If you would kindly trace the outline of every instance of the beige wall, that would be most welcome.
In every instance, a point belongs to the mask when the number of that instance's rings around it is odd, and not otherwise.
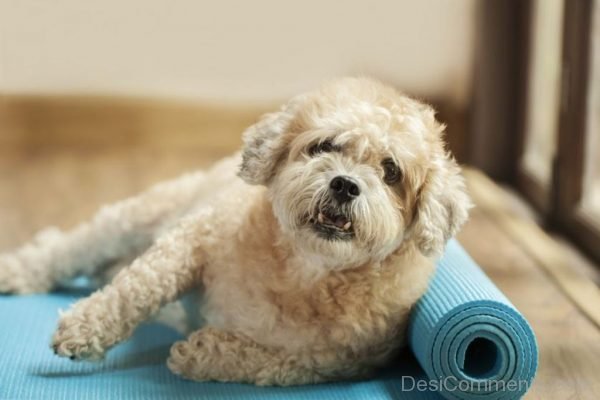
[[[345,74],[368,73],[392,82],[410,92],[426,96],[447,96],[462,105],[468,96],[473,56],[475,0],[353,1],[304,0],[300,1],[252,0],[199,1],[119,0],[86,1],[76,0],[0,0],[0,92],[93,93],[188,97],[213,100],[268,101],[282,98],[315,85],[324,78]]]

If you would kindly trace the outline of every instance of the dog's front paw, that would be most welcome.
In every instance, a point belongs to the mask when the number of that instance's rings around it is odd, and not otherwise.
[[[192,345],[187,341],[177,341],[171,348],[169,357],[167,361],[168,368],[175,374],[188,379],[199,380],[209,380],[211,379],[205,366],[208,358],[208,354],[204,353],[197,347]]]
[[[174,343],[170,351],[170,356],[167,361],[168,368],[175,374],[179,375],[185,378],[199,381],[214,380],[221,380],[217,373],[219,366],[214,364],[219,358],[223,361],[229,354],[223,354],[219,357],[219,350],[217,344],[218,337],[212,328],[204,328],[192,334],[187,340]]]
[[[223,331],[210,327],[205,327],[191,334],[187,340],[176,342],[171,348],[171,352],[167,364],[172,372],[185,378],[198,381],[245,382],[250,383],[256,381],[256,372],[263,365],[271,360],[273,355],[245,337]]]
[[[70,314],[66,314],[60,319],[58,328],[53,336],[51,344],[52,348],[57,355],[75,360],[85,359],[90,360],[98,360],[103,358],[105,352],[105,348],[102,344],[102,338],[98,333],[101,328],[100,324],[92,322],[78,316]]]

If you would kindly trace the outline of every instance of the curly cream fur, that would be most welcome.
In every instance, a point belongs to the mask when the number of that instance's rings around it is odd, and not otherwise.
[[[244,133],[244,150],[207,170],[158,185],[138,196],[104,208],[92,220],[68,232],[46,231],[18,250],[0,256],[0,291],[16,293],[44,292],[76,274],[109,275],[110,265],[130,264],[118,271],[110,283],[62,314],[51,344],[58,355],[79,359],[98,359],[113,346],[130,336],[137,326],[192,289],[200,300],[193,314],[205,324],[185,341],[174,343],[168,363],[170,370],[189,379],[250,382],[262,385],[293,385],[364,376],[389,359],[402,344],[409,310],[425,290],[436,258],[465,220],[470,203],[458,167],[443,148],[442,131],[431,108],[368,78],[347,78],[328,83],[317,91],[296,97],[276,113],[268,114]],[[351,240],[327,240],[317,235],[311,225],[322,206],[332,201],[328,188],[330,180],[339,174],[353,177],[362,193],[352,203],[338,206],[351,218],[354,236]],[[403,171],[402,181],[392,186],[384,183],[381,161],[391,157]],[[310,155],[309,146],[331,139],[337,151]]]

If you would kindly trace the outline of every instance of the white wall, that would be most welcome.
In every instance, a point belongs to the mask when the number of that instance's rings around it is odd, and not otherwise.
[[[351,1],[309,0],[292,1],[274,0],[215,0],[211,1],[111,0],[93,1],[71,0],[0,0],[0,92],[62,93],[66,92],[177,96],[214,100],[267,101],[283,98],[317,84],[324,78],[353,73],[370,73],[387,80],[410,92],[431,96],[447,95],[459,103],[466,102],[472,70],[475,0]]]

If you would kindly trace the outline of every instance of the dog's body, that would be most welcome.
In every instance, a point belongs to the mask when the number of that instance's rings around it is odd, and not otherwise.
[[[20,293],[48,291],[61,280],[79,274],[106,275],[110,265],[123,266],[109,284],[62,315],[53,343],[55,353],[72,358],[100,358],[106,350],[130,336],[136,326],[191,289],[202,299],[198,311],[204,326],[173,346],[168,364],[172,371],[192,379],[289,385],[363,376],[387,360],[402,343],[409,309],[425,291],[436,257],[465,220],[469,203],[458,168],[445,152],[440,137],[442,128],[434,119],[431,109],[369,79],[346,79],[331,83],[317,92],[295,98],[278,113],[269,114],[246,132],[243,152],[221,162],[207,172],[198,172],[157,186],[136,197],[103,209],[93,220],[67,233],[48,231],[39,235],[32,243],[0,258],[0,291]]]

